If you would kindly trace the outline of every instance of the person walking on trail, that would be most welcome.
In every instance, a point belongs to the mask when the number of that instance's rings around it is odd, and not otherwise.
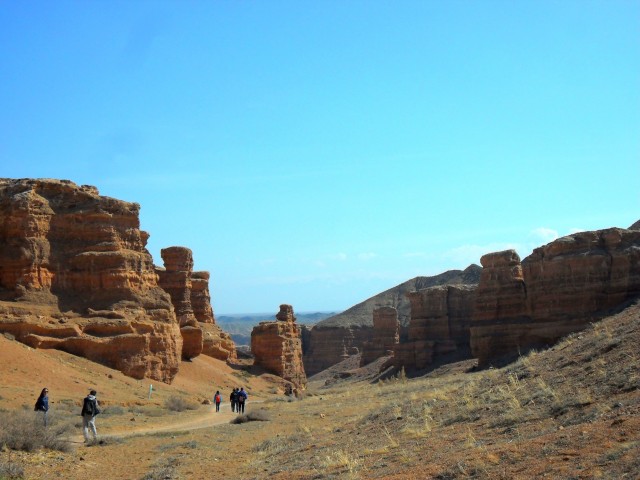
[[[232,393],[231,391],[230,397],[231,411],[234,412],[236,411],[237,403],[237,388],[233,388]]]
[[[47,427],[47,413],[49,409],[48,396],[48,389],[44,388],[41,392],[35,404],[34,411],[39,412],[43,412],[44,426]]]
[[[98,406],[98,402],[96,397],[97,393],[95,390],[91,390],[89,395],[84,398],[81,414],[83,419],[83,434],[85,439],[85,443],[89,443],[89,429],[92,432],[94,441],[97,440],[97,432],[95,424],[95,418],[101,411]]]
[[[244,413],[245,405],[247,398],[248,397],[246,392],[243,387],[238,391],[237,396],[237,409],[238,413]]]
[[[221,396],[219,391],[216,391],[215,395],[214,396],[214,401],[216,408],[216,412],[219,412],[220,410]]]

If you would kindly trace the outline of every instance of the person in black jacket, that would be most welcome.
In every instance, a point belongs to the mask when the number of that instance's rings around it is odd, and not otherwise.
[[[43,412],[44,422],[44,426],[47,427],[47,413],[49,409],[48,398],[48,389],[44,388],[41,393],[37,400],[35,405],[34,410],[38,412]]]
[[[97,393],[95,390],[91,390],[89,395],[84,399],[81,413],[83,420],[83,434],[85,439],[85,443],[89,443],[89,429],[91,429],[94,441],[97,440],[97,432],[95,424],[95,417],[101,412],[98,405],[98,402],[96,397]]]
[[[245,406],[245,402],[246,402],[248,396],[244,388],[241,388],[237,393],[236,397],[237,399],[237,413],[244,413]]]
[[[237,408],[237,393],[238,389],[234,387],[230,395],[231,412],[235,412]]]

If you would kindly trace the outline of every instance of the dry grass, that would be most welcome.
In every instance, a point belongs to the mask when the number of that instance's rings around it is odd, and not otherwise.
[[[194,402],[186,399],[180,396],[172,395],[165,400],[165,406],[168,410],[176,412],[182,412],[186,410],[196,410],[199,406]]]
[[[50,413],[48,419],[48,427],[44,426],[43,419],[40,413],[24,410],[0,413],[0,445],[13,450],[32,452],[43,448],[65,452],[70,451],[72,447],[66,437],[74,426],[67,421],[60,421],[57,416]]]
[[[163,478],[211,478],[215,471],[236,478],[268,478],[274,480],[318,479],[435,479],[614,478],[636,478],[640,467],[640,386],[639,377],[640,311],[640,306],[569,337],[547,351],[532,352],[504,368],[473,371],[469,362],[452,365],[419,378],[409,379],[401,372],[396,377],[373,384],[368,382],[338,383],[334,387],[317,389],[298,401],[284,401],[276,395],[245,415],[266,414],[270,422],[250,421],[240,426],[226,423],[205,429],[151,434],[128,439],[125,444],[107,445],[99,449],[81,449],[89,459],[83,463],[71,455],[60,463],[64,478],[87,478],[89,471],[76,471],[74,465],[95,465],[94,473],[106,471],[105,458],[130,458],[146,462],[134,478],[158,479]],[[23,463],[28,478],[46,477],[50,471]],[[145,414],[136,423],[145,421]]]

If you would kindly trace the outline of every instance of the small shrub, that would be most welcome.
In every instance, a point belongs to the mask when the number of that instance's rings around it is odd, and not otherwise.
[[[178,459],[174,457],[170,457],[161,464],[157,466],[143,477],[142,476],[142,480],[174,480],[179,478],[177,471],[177,467],[179,463]]]
[[[49,412],[47,428],[44,426],[42,416],[32,411],[14,411],[0,413],[0,445],[5,445],[10,449],[30,452],[44,448],[66,452],[71,450],[71,444],[64,438],[72,429],[71,424],[58,421],[57,417]]]
[[[18,464],[9,462],[7,463],[2,462],[0,465],[0,479],[5,480],[20,480],[24,478],[24,471],[22,467]]]
[[[113,405],[105,408],[102,411],[102,415],[104,416],[117,415],[121,415],[125,413],[125,409],[122,407],[117,405]]]
[[[187,401],[183,397],[175,396],[170,396],[165,402],[165,407],[172,411],[181,412],[187,410],[194,410],[198,408],[198,407],[195,403]]]
[[[270,420],[267,414],[264,410],[259,410],[254,412],[250,412],[247,414],[240,415],[233,419],[230,423],[233,424],[240,424],[249,422],[254,421],[268,421]]]

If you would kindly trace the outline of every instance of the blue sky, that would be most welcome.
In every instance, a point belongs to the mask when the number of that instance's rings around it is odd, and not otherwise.
[[[58,177],[99,187],[101,194],[141,204],[141,228],[150,233],[149,250],[161,266],[160,248],[179,244],[193,249],[196,270],[210,270],[214,311],[218,313],[277,312],[279,303],[291,303],[296,311],[345,309],[379,292],[418,275],[432,275],[478,263],[483,253],[514,247],[523,258],[534,248],[573,231],[628,226],[640,218],[640,2],[628,1],[299,1],[45,2],[0,0],[0,177]]]

